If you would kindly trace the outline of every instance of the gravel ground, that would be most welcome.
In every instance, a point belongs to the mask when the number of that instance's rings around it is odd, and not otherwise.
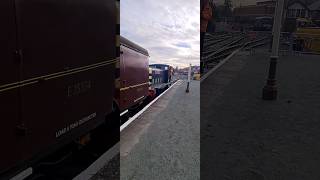
[[[195,180],[200,179],[200,96],[200,85],[199,81],[192,81],[190,87],[190,93],[185,93],[186,83],[179,82],[153,105],[139,118],[121,134],[120,157],[121,166],[120,169],[120,176],[122,180],[131,180],[135,179],[140,180],[156,180],[160,179],[169,180]]]
[[[320,70],[320,57],[311,55],[297,56],[285,56],[280,58],[278,65],[277,74],[279,95],[277,101],[263,101],[261,98],[268,71],[269,55],[266,50],[258,50],[254,56],[249,56],[244,53],[239,53],[201,84],[201,179],[222,180],[320,180],[319,166],[320,154],[320,110]]]

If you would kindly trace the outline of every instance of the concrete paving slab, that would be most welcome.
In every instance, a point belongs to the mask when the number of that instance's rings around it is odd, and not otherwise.
[[[120,154],[120,176],[122,180],[136,179],[141,180],[156,180],[161,179],[168,180],[172,179],[177,180],[193,180],[200,179],[200,81],[191,81],[190,88],[190,93],[185,93],[186,86],[186,82],[180,82],[155,103],[148,110],[121,133]]]
[[[279,59],[277,75],[279,95],[277,101],[262,101],[262,89],[265,84],[268,71],[270,53],[265,50],[257,50],[254,56],[243,53],[236,55],[209,77],[201,85],[201,179],[216,180],[228,179],[238,180],[299,180],[304,179],[313,180],[320,179],[319,165],[320,161],[320,85],[320,56],[309,55],[293,56],[283,56]]]

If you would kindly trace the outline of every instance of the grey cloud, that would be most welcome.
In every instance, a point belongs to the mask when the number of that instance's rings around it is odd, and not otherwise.
[[[164,62],[173,65],[186,66],[189,62],[186,61],[186,57],[194,57],[187,60],[194,64],[199,64],[199,35],[200,31],[199,26],[199,9],[200,0],[169,0],[155,1],[141,0],[137,1],[127,0],[121,0],[121,11],[120,9],[121,14],[120,18],[121,22],[121,34],[131,40],[149,50],[151,62],[156,63]],[[186,47],[188,47],[188,51],[186,51]],[[182,41],[185,44],[181,44]]]

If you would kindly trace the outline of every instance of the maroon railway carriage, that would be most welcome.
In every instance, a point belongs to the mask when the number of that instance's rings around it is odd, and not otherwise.
[[[142,103],[144,99],[148,96],[149,78],[149,56],[148,51],[134,43],[123,37],[120,37],[120,85],[119,96],[116,98],[118,102],[120,113],[135,107]]]
[[[110,0],[71,0],[67,1],[47,0],[0,0],[0,60],[0,136],[2,140],[0,151],[0,179],[6,179],[25,169],[30,167],[41,157],[72,141],[76,138],[81,137],[105,121],[105,116],[112,111],[112,105],[114,89],[116,52],[115,46],[116,38],[116,11],[115,2]]]

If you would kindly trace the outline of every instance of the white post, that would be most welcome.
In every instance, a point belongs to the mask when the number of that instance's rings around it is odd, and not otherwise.
[[[274,32],[273,36],[272,49],[270,60],[269,71],[268,79],[266,84],[263,89],[263,94],[262,98],[265,100],[273,100],[277,99],[277,95],[276,76],[277,63],[279,54],[279,47],[281,31],[283,14],[284,8],[284,1],[286,0],[278,0],[275,14],[274,29],[273,27]]]
[[[274,32],[273,34],[272,51],[272,56],[278,56],[279,51],[279,47],[281,32],[282,23],[284,7],[284,1],[286,0],[278,0],[278,2],[276,8],[274,23],[274,29],[273,27]]]
[[[187,86],[186,93],[190,92],[189,91],[189,87],[191,76],[191,63],[189,66],[188,77]]]
[[[188,74],[188,82],[190,82],[191,72],[191,65],[190,63]]]

